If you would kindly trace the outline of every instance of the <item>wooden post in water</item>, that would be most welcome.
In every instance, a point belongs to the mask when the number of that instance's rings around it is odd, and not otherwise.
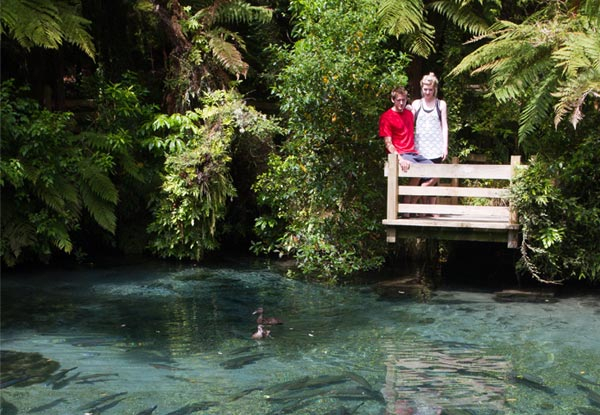
[[[517,227],[518,225],[518,213],[516,209],[513,204],[512,199],[509,202],[510,215],[509,213],[509,225],[515,225],[515,229],[510,229],[508,232],[508,248],[518,248],[519,244],[519,231]],[[521,156],[517,155],[513,155],[511,158],[511,179],[510,183],[512,184],[512,180],[516,174],[517,166],[521,164]]]
[[[399,175],[398,168],[399,165],[398,160],[398,155],[394,154],[388,154],[388,166],[387,189],[387,213],[386,218],[389,220],[393,220],[397,219],[398,207],[398,179]],[[386,226],[386,239],[388,243],[396,243],[396,228],[393,226]]]

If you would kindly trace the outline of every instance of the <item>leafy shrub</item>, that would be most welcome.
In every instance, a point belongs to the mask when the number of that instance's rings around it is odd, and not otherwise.
[[[549,282],[556,282],[568,279],[581,279],[598,280],[600,276],[600,172],[597,167],[600,162],[600,138],[592,132],[571,154],[567,153],[555,158],[548,158],[541,155],[532,160],[528,169],[522,172],[513,188],[513,197],[519,212],[524,234],[522,266],[529,268],[536,278]]]
[[[405,57],[386,48],[385,38],[378,29],[376,18],[377,3],[369,0],[338,2],[319,0],[292,4],[297,23],[294,32],[298,39],[292,49],[278,48],[279,63],[282,67],[272,90],[287,118],[288,136],[279,153],[269,159],[269,171],[260,177],[255,187],[266,212],[256,221],[256,231],[259,238],[252,247],[255,252],[274,252],[295,257],[302,272],[327,280],[359,270],[377,267],[383,262],[386,246],[381,220],[385,211],[385,184],[383,176],[384,148],[378,136],[378,116],[390,105],[389,93],[393,87],[407,83],[404,73]]]
[[[235,197],[236,191],[231,179],[230,170],[232,141],[248,135],[267,141],[279,130],[275,123],[244,103],[240,95],[232,91],[216,91],[206,95],[203,101],[204,107],[184,114],[160,115],[154,120],[153,129],[161,133],[147,142],[148,147],[166,154],[164,174],[160,193],[153,201],[153,220],[148,229],[152,236],[150,247],[158,256],[200,260],[207,251],[217,249],[220,232],[219,223],[224,217],[228,202]]]

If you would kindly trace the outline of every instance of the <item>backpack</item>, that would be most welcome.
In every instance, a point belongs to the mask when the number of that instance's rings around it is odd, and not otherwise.
[[[441,124],[441,110],[439,106],[439,99],[436,98],[435,103],[435,107],[437,111],[439,121],[440,121]],[[422,108],[422,100],[419,100],[420,102],[419,108],[417,110],[414,116],[414,122],[416,123],[419,113]]]

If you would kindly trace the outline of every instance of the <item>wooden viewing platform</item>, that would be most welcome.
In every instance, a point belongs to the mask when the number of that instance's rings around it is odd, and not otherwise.
[[[440,239],[502,242],[507,240],[509,248],[517,248],[519,244],[519,229],[518,216],[510,201],[508,187],[520,163],[520,156],[511,156],[511,165],[471,164],[412,164],[406,173],[400,169],[397,156],[389,154],[384,173],[387,178],[387,216],[382,222],[386,228],[388,242],[394,243],[397,237],[414,237]],[[425,178],[436,177],[442,179],[451,179],[450,184],[442,182],[436,186],[407,186],[409,179],[414,177]],[[421,196],[419,203],[404,203],[405,196]],[[481,187],[481,181],[491,181],[498,187]],[[423,203],[431,196],[437,196],[437,204]]]

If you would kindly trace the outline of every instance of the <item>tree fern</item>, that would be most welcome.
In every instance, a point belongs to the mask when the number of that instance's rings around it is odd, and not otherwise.
[[[81,17],[77,10],[77,6],[73,2],[62,0],[55,0],[51,2],[44,0],[4,0],[2,4],[1,23],[1,31],[2,35],[6,34],[14,39],[24,48],[39,47],[57,49],[65,42],[70,43],[76,46],[93,59],[95,55],[95,49],[91,37],[87,31],[90,21]]]
[[[80,183],[79,190],[83,206],[87,209],[93,219],[104,229],[114,234],[116,229],[116,216],[114,212],[114,205],[98,195],[90,186],[89,183],[84,181]]]
[[[473,1],[456,0],[446,1],[439,0],[431,3],[427,6],[429,7],[447,18],[459,27],[467,32],[477,36],[486,34],[489,29],[489,23],[479,14],[476,11],[472,6]]]
[[[427,22],[428,12],[433,11],[442,15],[461,28],[474,35],[481,35],[487,33],[488,24],[484,17],[473,8],[474,3],[485,4],[480,0],[439,0],[425,5],[422,0],[380,0],[378,15],[381,20],[381,26],[386,33],[401,38],[409,51],[419,56],[428,57],[435,49],[434,43],[435,29],[431,24]]]
[[[265,24],[271,21],[273,12],[273,10],[269,8],[261,6],[254,6],[246,2],[241,1],[237,1],[229,1],[221,2],[213,15],[214,15],[214,23],[240,23],[247,24],[252,23]]]
[[[249,65],[244,61],[239,49],[232,43],[224,39],[227,34],[227,31],[220,30],[218,31],[212,31],[207,33],[210,49],[216,60],[220,62],[223,67],[229,72],[235,74],[246,76]]]
[[[116,226],[116,217],[114,210],[118,200],[118,192],[114,184],[105,172],[91,159],[84,159],[79,164],[79,173],[81,177],[79,188],[82,204],[101,227],[114,234]]]
[[[547,122],[549,114],[548,109],[554,106],[554,124],[556,125],[571,111],[571,122],[575,126],[582,117],[582,108],[587,96],[599,97],[598,85],[600,81],[600,39],[597,29],[598,16],[586,16],[585,11],[598,10],[598,0],[590,0],[579,4],[561,4],[562,8],[553,3],[520,24],[498,22],[490,28],[490,41],[466,57],[451,72],[451,76],[464,72],[478,73],[487,71],[490,75],[490,90],[502,102],[517,98],[524,103],[520,119],[519,137],[522,141],[539,126]]]

